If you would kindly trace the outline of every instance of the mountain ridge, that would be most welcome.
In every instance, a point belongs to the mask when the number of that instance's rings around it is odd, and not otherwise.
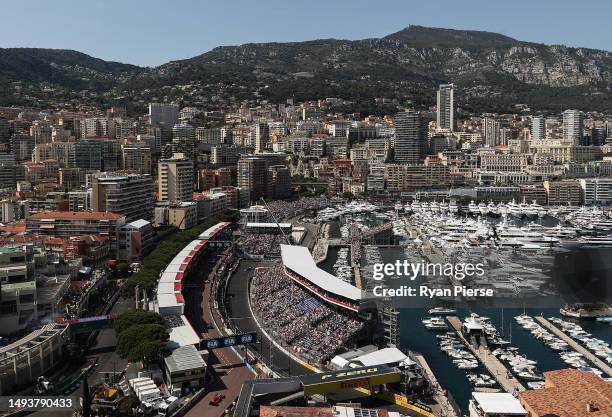
[[[538,108],[554,108],[572,106],[599,109],[612,109],[612,53],[603,50],[526,42],[493,32],[437,28],[412,25],[383,37],[357,40],[321,39],[299,42],[250,43],[232,46],[220,46],[202,54],[149,68],[105,61],[74,51],[61,50],[60,58],[54,58],[53,53],[42,49],[26,49],[22,57],[13,52],[12,60],[25,64],[25,74],[20,77],[30,81],[50,82],[63,86],[87,87],[125,97],[138,97],[144,100],[158,98],[181,101],[185,104],[208,105],[230,101],[263,98],[278,102],[290,97],[303,100],[334,96],[365,104],[377,97],[392,98],[403,104],[406,100],[418,105],[431,105],[436,86],[444,81],[457,83],[461,104],[467,109],[476,111],[485,108],[488,101],[492,110],[506,108],[515,103],[523,103]],[[4,50],[0,49],[0,81],[14,81],[20,78],[16,65],[6,65]]]

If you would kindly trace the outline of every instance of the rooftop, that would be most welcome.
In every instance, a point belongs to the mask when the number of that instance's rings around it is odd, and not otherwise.
[[[594,406],[594,410],[588,413],[588,417],[607,417],[612,416],[612,382],[605,381],[592,372],[585,372],[575,369],[564,369],[555,371],[545,372],[546,381],[544,390],[530,390],[519,393],[520,402],[534,412],[534,417],[540,416],[553,415],[560,417],[573,417],[586,415],[587,404],[591,402]]]
[[[44,211],[32,215],[29,219],[34,219],[38,220],[45,219],[68,219],[85,220],[89,219],[94,220],[118,220],[125,216],[116,213],[108,212],[93,212],[81,211],[77,212],[69,211]]]
[[[172,353],[172,354],[164,359],[167,369],[171,372],[179,372],[189,370],[202,368],[206,366],[205,362],[195,346],[193,345],[188,345],[177,348]]]
[[[510,416],[514,415],[519,416],[527,416],[527,413],[520,403],[512,394],[506,393],[497,393],[473,392],[472,395],[474,399],[478,404],[485,414],[493,415],[498,414],[505,416]]]
[[[302,246],[286,245],[281,245],[281,253],[284,266],[290,269],[325,291],[345,297],[351,300],[360,300],[362,296],[360,289],[319,268],[314,261],[308,249]]]

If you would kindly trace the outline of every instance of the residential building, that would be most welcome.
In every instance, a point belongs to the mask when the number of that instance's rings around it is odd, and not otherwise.
[[[268,165],[265,159],[256,157],[246,157],[240,159],[237,164],[237,186],[247,188],[250,190],[250,196],[252,201],[256,201],[263,197],[267,197],[268,193],[267,178],[268,174],[267,169]]]
[[[259,153],[266,152],[267,148],[270,138],[270,131],[268,123],[257,123],[255,126],[255,153]]]
[[[583,118],[583,113],[578,110],[565,110],[563,113],[563,139],[573,142],[573,144],[578,145],[581,143],[583,136],[584,123]]]
[[[501,122],[497,118],[491,117],[485,117],[483,120],[483,135],[485,144],[491,147],[498,146],[501,142]]]
[[[173,158],[160,160],[158,164],[158,201],[168,201],[173,203],[184,202],[188,202],[192,200],[193,187],[194,183],[194,169],[193,162],[180,153],[173,155]]]
[[[85,212],[57,211],[42,211],[32,215],[26,219],[26,231],[29,232],[47,236],[55,236],[68,238],[72,236],[87,235],[91,234],[96,235],[101,235],[109,239],[110,247],[113,252],[117,250],[117,246],[119,231],[126,221],[125,216],[119,214],[108,212]]]
[[[143,219],[148,221],[152,220],[153,211],[154,191],[153,181],[150,175],[138,174],[128,174],[107,172],[93,176],[91,180],[92,194],[91,204],[93,211],[102,212],[111,212],[120,214],[125,216],[127,222]]]
[[[426,127],[422,117],[414,112],[408,111],[395,114],[396,141],[395,139],[395,161],[402,164],[415,163],[419,162],[424,158],[427,145],[427,140]]]
[[[214,165],[235,165],[238,161],[240,157],[239,148],[232,146],[219,145],[217,146],[211,146],[211,157],[210,162]]]
[[[168,127],[173,126],[178,122],[179,106],[175,104],[153,103],[149,103],[149,121],[151,125],[159,125],[157,124],[168,126]]]
[[[443,84],[439,86],[437,94],[437,117],[436,126],[438,130],[453,131],[455,126],[454,117],[454,84]]]
[[[132,171],[142,174],[150,175],[152,172],[152,156],[151,149],[148,145],[136,143],[137,144],[127,144],[122,146],[123,162],[123,170]]]
[[[612,202],[612,178],[589,178],[579,180],[583,193],[583,200],[585,205],[610,205]]]
[[[181,203],[171,204],[168,208],[168,223],[176,227],[180,230],[190,229],[191,228],[198,224],[198,215],[197,204],[194,202],[179,202]]]
[[[119,242],[118,255],[119,259],[123,259],[128,261],[141,260],[149,249],[153,241],[154,235],[154,231],[151,223],[146,220],[141,219],[128,223],[121,227],[119,234]]]
[[[542,116],[533,116],[531,122],[531,140],[536,141],[546,139],[546,119]]]
[[[576,206],[582,204],[582,189],[579,182],[575,180],[562,180],[560,181],[544,181],[544,185],[547,195],[547,201],[549,205],[566,205],[570,204]]]

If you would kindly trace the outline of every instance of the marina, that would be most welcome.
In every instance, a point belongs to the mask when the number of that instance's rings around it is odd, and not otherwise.
[[[602,371],[607,374],[608,377],[612,377],[612,367],[603,361],[562,331],[545,318],[541,316],[535,318],[540,324],[562,339],[575,351],[579,353],[590,362]]]
[[[461,330],[463,325],[460,319],[456,316],[449,316],[447,319],[456,332],[460,340],[485,367],[500,385],[504,391],[511,393],[522,391],[526,389],[509,371],[503,363],[486,347],[482,345],[475,346],[465,338]]]

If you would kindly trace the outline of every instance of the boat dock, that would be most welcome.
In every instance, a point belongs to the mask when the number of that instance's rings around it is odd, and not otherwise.
[[[436,389],[434,396],[436,403],[432,408],[435,415],[451,417],[460,417],[460,416],[448,398],[444,393],[435,376],[424,357],[419,354],[415,355],[416,362],[420,364],[427,375],[430,381]]]
[[[534,319],[545,328],[564,341],[573,349],[577,352],[583,355],[585,359],[586,359],[609,376],[612,376],[612,367],[607,364],[596,356],[591,352],[576,341],[566,334],[545,318],[537,315]]]
[[[461,340],[485,367],[496,380],[505,392],[512,393],[523,391],[526,389],[510,372],[500,360],[492,354],[490,350],[482,345],[476,348],[465,338],[461,331],[462,324],[460,319],[455,316],[448,316],[447,319],[458,335]]]

